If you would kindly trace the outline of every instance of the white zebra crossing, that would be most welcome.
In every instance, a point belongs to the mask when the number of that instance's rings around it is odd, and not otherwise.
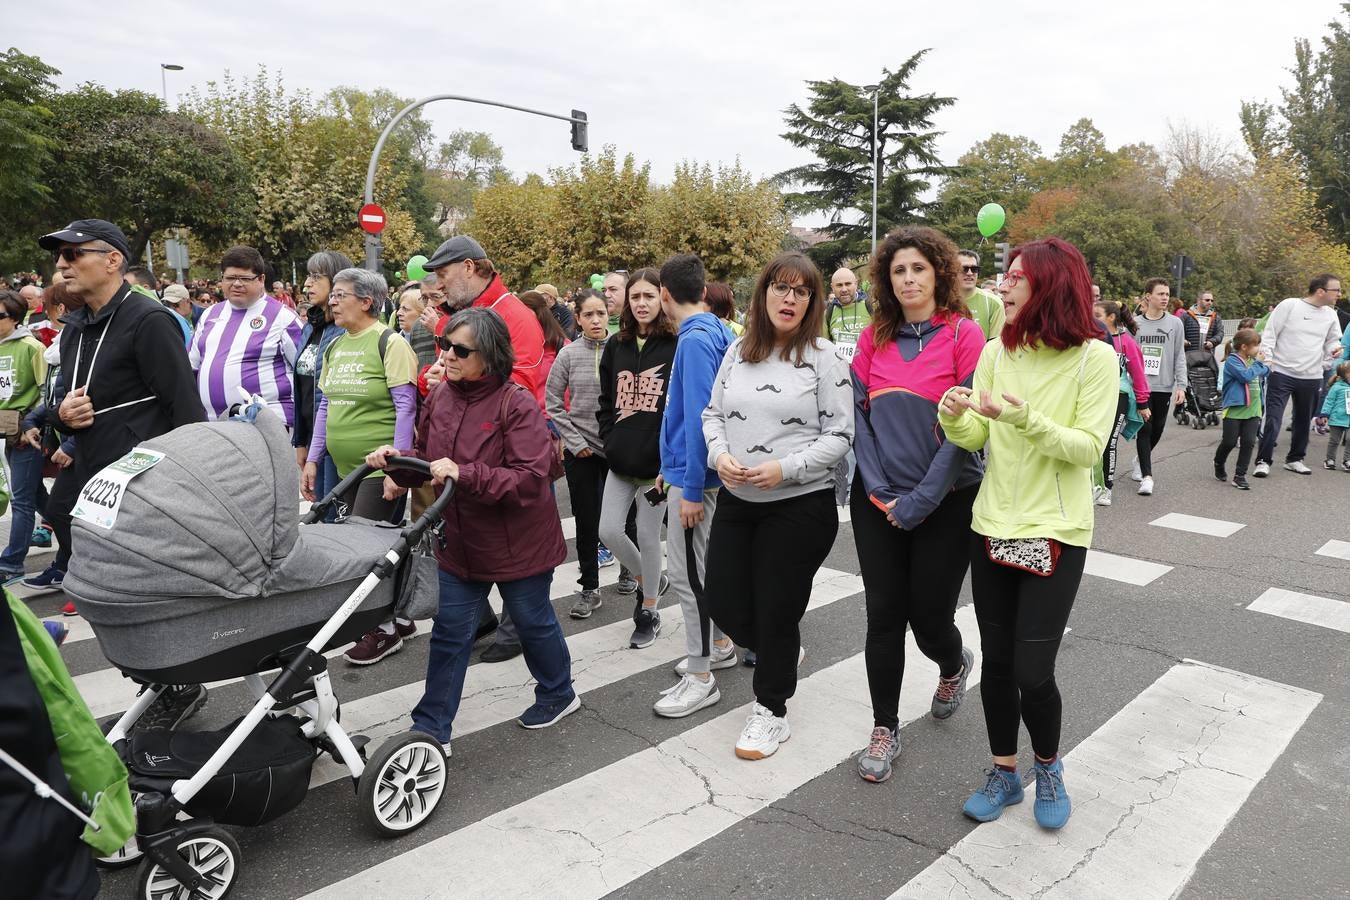
[[[862,653],[801,679],[787,714],[798,729],[771,759],[747,763],[732,752],[750,706],[741,706],[649,748],[310,894],[309,898],[346,898],[355,896],[478,897],[531,896],[602,897],[772,804],[843,761],[864,746],[873,723]],[[902,724],[927,715],[938,671],[906,634],[907,671],[899,709]],[[957,612],[956,621],[963,634],[976,634],[974,611],[968,605]],[[969,683],[973,687],[980,678],[978,650]],[[445,860],[454,860],[454,879],[446,879]]]
[[[1268,588],[1247,609],[1295,621],[1322,627],[1345,633],[1350,633],[1350,602],[1338,600],[1277,588]]]
[[[1217,839],[1323,697],[1319,694],[1227,669],[1188,660],[1170,669],[1065,757],[1065,783],[1075,805],[1068,826],[1056,833],[1036,827],[1030,809],[1034,786],[1022,806],[1009,808],[998,821],[979,826],[891,897],[900,898],[964,897],[968,898],[1128,896],[1134,900],[1174,898],[1187,883],[1204,851]]]

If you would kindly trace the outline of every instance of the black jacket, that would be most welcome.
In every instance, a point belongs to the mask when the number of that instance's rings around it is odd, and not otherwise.
[[[660,436],[662,419],[677,342],[673,335],[648,337],[640,351],[636,341],[624,341],[615,336],[606,341],[600,363],[600,393],[597,417],[606,460],[610,469],[620,475],[637,479],[654,479],[660,471]]]
[[[69,391],[85,385],[95,411],[94,423],[83,429],[67,429],[78,438],[78,450],[73,467],[79,486],[95,473],[128,452],[139,443],[185,424],[205,421],[205,415],[183,341],[181,328],[168,308],[124,286],[95,314],[83,307],[65,316],[67,327],[60,346],[63,380]]]

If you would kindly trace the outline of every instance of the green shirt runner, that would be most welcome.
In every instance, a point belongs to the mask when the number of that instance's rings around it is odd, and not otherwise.
[[[387,326],[377,321],[357,334],[342,334],[327,348],[319,386],[327,399],[326,445],[340,476],[344,477],[362,463],[366,455],[378,446],[394,442],[396,411],[390,389],[413,383],[417,372],[417,356],[405,339],[393,332],[388,338],[383,359],[379,356],[379,340]]]

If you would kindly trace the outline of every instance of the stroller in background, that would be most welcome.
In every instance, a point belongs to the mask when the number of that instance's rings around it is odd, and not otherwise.
[[[1176,411],[1176,418],[1179,424],[1189,424],[1196,429],[1203,429],[1208,425],[1219,425],[1222,412],[1222,396],[1218,386],[1218,364],[1213,353],[1202,349],[1186,351],[1186,360],[1188,379],[1185,401]]]
[[[421,614],[436,603],[436,570],[428,546],[454,488],[449,484],[416,522],[402,528],[353,519],[333,525],[316,524],[341,493],[373,470],[360,466],[298,522],[298,474],[282,422],[258,404],[229,421],[184,426],[138,447],[164,456],[122,485],[122,498],[111,529],[76,518],[76,552],[64,587],[92,628],[108,661],[145,688],[106,735],[127,764],[137,815],[136,845],[100,862],[111,867],[141,862],[135,895],[146,900],[222,900],[235,885],[241,864],[238,843],[220,824],[256,826],[280,817],[305,799],[315,758],[326,752],[350,770],[361,820],[382,836],[408,833],[425,823],[443,795],[448,771],[443,747],[428,735],[408,731],[388,739],[367,759],[365,738],[344,732],[323,652],[349,643],[395,614]],[[224,728],[208,732],[132,729],[167,685],[208,682],[241,677],[257,698],[247,714]],[[388,467],[429,470],[422,460],[395,457]],[[280,669],[268,684],[262,674]]]

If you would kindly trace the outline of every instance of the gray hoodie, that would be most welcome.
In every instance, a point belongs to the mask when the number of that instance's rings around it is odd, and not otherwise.
[[[588,448],[598,455],[603,455],[604,444],[600,437],[597,416],[600,390],[599,363],[606,340],[595,341],[583,336],[564,347],[558,354],[551,369],[546,386],[545,409],[560,433],[566,450],[575,455]],[[564,393],[568,395],[570,409],[564,407]]]
[[[1142,352],[1145,370],[1151,392],[1170,392],[1189,385],[1185,357],[1185,339],[1183,323],[1175,314],[1165,313],[1159,320],[1151,320],[1144,314],[1136,318],[1138,332],[1135,338]]]
[[[780,461],[784,480],[770,491],[751,486],[727,487],[738,498],[753,502],[767,502],[832,488],[832,468],[848,452],[854,433],[852,390],[848,364],[831,343],[821,337],[805,354],[802,364],[782,360],[776,351],[759,363],[748,363],[739,356],[743,338],[729,346],[716,377],[710,402],[702,415],[704,435],[708,445],[708,465],[715,468],[718,457],[725,451],[745,466],[752,467],[769,460]]]

